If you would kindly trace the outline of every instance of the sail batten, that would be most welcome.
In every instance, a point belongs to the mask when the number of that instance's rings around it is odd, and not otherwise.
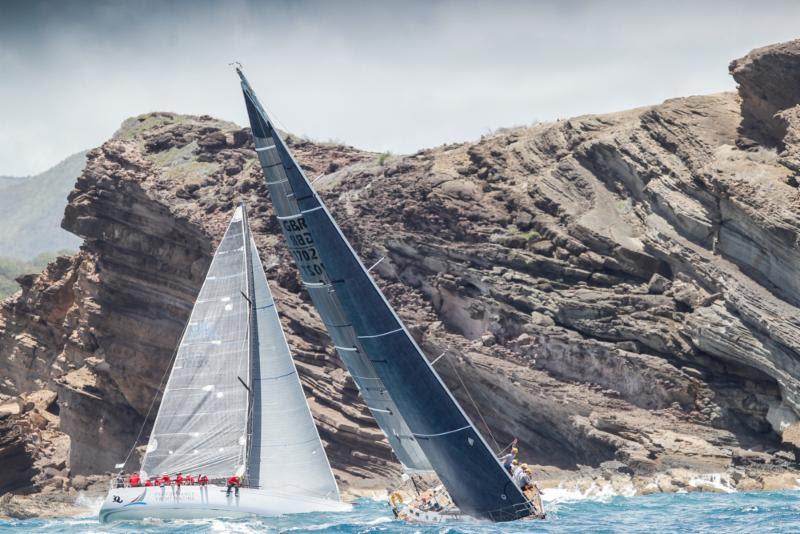
[[[257,152],[278,219],[290,250],[313,301],[325,323],[348,324],[345,328],[328,328],[335,346],[369,407],[402,463],[413,471],[434,469],[447,488],[456,505],[467,514],[496,521],[511,520],[530,515],[533,509],[440,378],[371,277],[271,123],[243,74],[239,71],[256,149],[274,145],[275,149]],[[311,252],[311,258],[297,252]]]

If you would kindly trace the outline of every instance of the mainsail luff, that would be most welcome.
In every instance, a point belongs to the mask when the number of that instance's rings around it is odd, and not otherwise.
[[[142,471],[150,475],[165,473],[203,473],[212,478],[222,478],[243,470],[246,458],[248,407],[247,390],[241,385],[239,378],[248,382],[250,361],[247,302],[241,295],[246,289],[246,270],[243,223],[240,211],[236,211],[215,253],[180,342],[142,464]]]
[[[350,345],[344,345],[331,333],[340,354],[354,353],[365,356],[398,410],[411,435],[447,488],[456,505],[466,514],[495,521],[517,520],[534,512],[532,506],[512,480],[428,361],[372,279],[285,145],[258,101],[243,74],[239,71],[257,150],[278,217],[291,250],[308,250],[315,258],[294,256],[314,301],[323,317],[332,314],[317,303],[331,304],[318,296],[320,291],[336,294],[335,303],[343,323],[356,334]],[[394,447],[398,439],[392,440],[391,427],[381,426]]]

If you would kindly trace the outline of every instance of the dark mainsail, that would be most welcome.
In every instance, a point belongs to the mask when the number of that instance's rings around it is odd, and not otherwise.
[[[409,468],[424,469],[431,465],[447,488],[455,504],[466,514],[495,521],[515,520],[534,513],[534,509],[514,483],[428,361],[374,282],[296,162],[260,104],[241,70],[237,69],[240,76],[256,148],[275,209],[290,250],[313,301],[327,327],[337,349],[368,405],[401,461]]]

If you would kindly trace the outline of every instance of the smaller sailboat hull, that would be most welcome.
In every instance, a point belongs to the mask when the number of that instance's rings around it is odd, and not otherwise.
[[[281,492],[248,488],[241,488],[238,497],[232,492],[230,496],[226,495],[226,488],[218,485],[207,486],[159,487],[135,487],[111,489],[101,508],[99,516],[101,522],[154,518],[163,519],[193,519],[249,516],[253,515],[272,517],[287,514],[318,512],[346,512],[352,509],[351,505],[340,501]]]

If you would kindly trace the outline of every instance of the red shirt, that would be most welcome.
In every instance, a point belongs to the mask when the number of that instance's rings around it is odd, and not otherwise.
[[[152,487],[152,483],[149,479],[145,482],[144,486],[147,487]]]
[[[205,485],[207,484],[209,479],[208,478],[207,476],[203,476],[198,479],[198,480],[201,484]]]
[[[228,485],[232,485],[239,486],[240,484],[239,480],[236,476],[232,476],[227,480]]]
[[[164,475],[161,479],[161,483],[164,485],[170,485],[171,481],[171,478],[168,476],[170,475]]]
[[[141,482],[140,476],[135,473],[131,475],[130,480],[130,485],[133,486],[140,486]]]
[[[178,475],[175,480],[176,484],[176,485],[181,486],[184,481],[184,479],[182,475]]]
[[[191,475],[187,475],[185,478],[185,483],[190,485],[193,484],[194,484],[195,480]]]

